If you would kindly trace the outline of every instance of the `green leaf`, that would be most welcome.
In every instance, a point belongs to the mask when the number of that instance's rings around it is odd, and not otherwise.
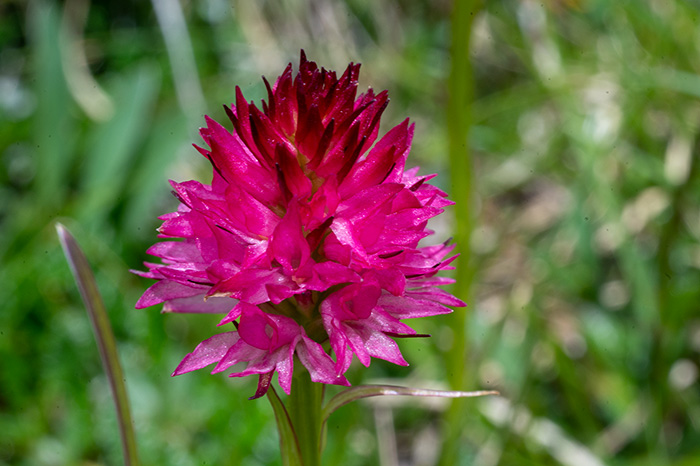
[[[189,133],[186,126],[186,119],[180,112],[166,112],[154,121],[149,129],[148,140],[138,158],[134,160],[132,175],[128,179],[124,192],[127,197],[124,216],[124,224],[120,227],[134,240],[151,240],[152,229],[142,227],[153,224],[157,216],[161,214],[162,204],[161,199],[171,199],[175,202],[174,198],[169,197],[171,186],[166,182],[168,169],[176,158],[172,155],[178,153],[186,146],[194,155],[196,152],[188,143]]]
[[[123,373],[118,357],[115,339],[103,301],[87,259],[72,235],[62,224],[57,223],[56,227],[59,239],[86,308],[91,322],[104,369],[108,379],[115,404],[121,437],[124,456],[126,466],[134,466],[139,464],[133,427]]]
[[[75,150],[75,119],[72,114],[70,96],[64,78],[59,44],[60,30],[60,13],[57,6],[43,2],[36,2],[29,5],[28,21],[34,70],[34,88],[37,99],[37,107],[34,118],[34,142],[36,146],[36,164],[37,170],[34,185],[39,205],[45,208],[58,208],[63,204],[68,186],[69,171]]]
[[[296,435],[294,430],[288,413],[284,405],[275,390],[271,385],[267,393],[267,397],[273,409],[280,438],[280,450],[284,466],[302,466],[301,455]]]
[[[160,72],[150,64],[143,64],[118,77],[108,88],[116,103],[116,111],[111,119],[94,128],[89,137],[82,177],[82,188],[84,192],[80,208],[81,218],[89,220],[94,224],[102,220],[108,209],[113,207],[129,177],[140,145],[151,130],[153,109],[160,85]]]

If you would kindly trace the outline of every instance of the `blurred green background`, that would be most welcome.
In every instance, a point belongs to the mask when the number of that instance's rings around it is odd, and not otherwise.
[[[417,125],[410,164],[441,175],[435,180],[458,204],[434,223],[435,243],[456,235],[462,252],[455,291],[470,305],[447,317],[414,321],[415,328],[434,337],[400,341],[409,369],[375,360],[369,370],[353,368],[348,376],[354,384],[381,381],[426,388],[499,389],[504,396],[456,403],[381,398],[344,407],[330,419],[326,463],[354,465],[700,465],[700,393],[697,374],[700,348],[700,186],[697,149],[700,120],[700,4],[681,0],[498,0],[474,2],[388,0],[306,1],[187,0],[24,2],[16,0],[0,4],[0,465],[119,465],[122,460],[113,406],[86,314],[56,239],[54,222],[59,219],[71,229],[92,262],[113,323],[128,384],[143,465],[278,465],[278,440],[267,400],[248,401],[257,381],[196,373],[169,378],[180,359],[215,331],[216,316],[161,315],[157,309],[136,310],[132,307],[149,282],[127,272],[149,259],[144,252],[156,239],[157,216],[176,208],[167,180],[208,179],[209,167],[191,146],[206,114],[224,122],[222,104],[232,102],[237,84],[251,100],[264,97],[261,74],[272,80],[303,50],[323,67],[342,71],[349,61],[362,62],[360,88],[388,89],[392,102],[384,116],[383,132],[409,115]]]

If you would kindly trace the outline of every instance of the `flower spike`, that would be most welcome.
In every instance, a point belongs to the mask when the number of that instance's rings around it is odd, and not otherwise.
[[[225,109],[232,131],[206,116],[206,126],[199,131],[207,147],[194,146],[212,165],[212,183],[172,182],[173,191],[180,204],[177,211],[163,216],[159,236],[164,240],[147,250],[162,263],[145,263],[148,271],[135,273],[156,280],[137,303],[138,309],[162,303],[164,312],[222,313],[221,327],[232,322],[237,329],[209,337],[184,358],[172,375],[178,375],[212,365],[214,373],[226,371],[243,362],[246,368],[229,373],[231,377],[259,376],[254,399],[266,394],[276,373],[280,387],[289,395],[296,361],[308,372],[312,381],[327,384],[350,385],[344,375],[355,357],[366,367],[374,357],[407,366],[394,338],[420,336],[402,320],[447,313],[464,303],[437,287],[453,281],[435,275],[451,266],[450,245],[423,246],[418,243],[431,234],[425,223],[451,204],[445,193],[427,182],[435,175],[419,176],[417,168],[404,170],[415,128],[407,119],[380,137],[380,119],[389,102],[387,91],[358,93],[359,64],[351,63],[340,77],[308,60],[302,50],[296,75],[289,64],[273,84],[263,78],[268,95],[261,108],[246,100],[239,87],[235,87],[235,101]]]

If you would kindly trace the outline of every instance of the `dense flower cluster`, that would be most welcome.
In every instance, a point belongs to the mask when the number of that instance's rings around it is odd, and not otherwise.
[[[298,74],[293,78],[291,63],[272,86],[265,80],[269,97],[261,109],[246,101],[237,87],[235,104],[225,109],[234,127],[232,132],[209,118],[201,134],[209,149],[197,148],[213,165],[213,178],[210,186],[196,181],[170,182],[181,204],[176,212],[162,216],[159,237],[168,239],[151,247],[147,252],[162,259],[162,264],[145,263],[149,270],[140,275],[157,280],[136,303],[138,309],[164,302],[164,312],[225,313],[220,325],[233,323],[237,330],[219,334],[199,344],[177,367],[174,376],[216,363],[213,373],[223,371],[240,362],[247,362],[247,368],[230,376],[260,375],[256,398],[265,394],[275,371],[283,391],[290,393],[295,356],[307,368],[314,382],[349,385],[344,375],[355,355],[366,367],[372,357],[407,365],[392,337],[416,334],[402,319],[450,313],[448,306],[464,306],[463,302],[436,287],[452,281],[435,275],[452,261],[447,244],[419,248],[419,241],[430,234],[425,223],[450,204],[445,193],[426,182],[435,175],[419,176],[417,168],[404,171],[414,129],[407,119],[377,141],[380,117],[388,104],[387,91],[376,94],[370,89],[357,97],[358,64],[350,64],[341,78],[307,60],[302,51]]]

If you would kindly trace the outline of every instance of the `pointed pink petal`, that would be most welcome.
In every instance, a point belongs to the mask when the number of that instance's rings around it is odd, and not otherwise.
[[[202,368],[221,360],[231,347],[235,345],[239,340],[238,334],[235,331],[216,335],[200,343],[193,352],[187,355],[178,366],[172,374],[174,376]]]
[[[249,345],[259,349],[273,351],[277,347],[274,342],[276,329],[271,325],[271,321],[265,315],[257,306],[242,302],[239,305],[241,312],[241,320],[238,327],[239,333],[242,339]]]
[[[302,226],[297,203],[293,201],[289,206],[286,215],[278,224],[273,234],[270,244],[270,249],[274,257],[282,266],[287,274],[291,274],[308,260],[310,256],[310,251],[302,230]]]
[[[311,181],[304,173],[300,166],[295,154],[291,152],[286,145],[278,144],[276,151],[279,165],[284,177],[284,182],[291,194],[298,198],[306,198],[312,193],[312,185]]]
[[[244,377],[249,375],[266,373],[277,370],[279,367],[283,372],[279,373],[282,377],[279,379],[280,385],[287,394],[291,387],[291,377],[287,380],[287,374],[290,374],[293,367],[293,359],[289,357],[289,346],[284,346],[271,353],[263,352],[256,358],[252,358],[245,370],[229,374],[230,377]]]
[[[364,161],[358,163],[341,185],[340,190],[342,196],[346,197],[367,187],[380,184],[387,177],[397,160],[405,155],[410,148],[409,127],[407,119],[399,125],[390,130],[371,150]]]
[[[324,291],[337,284],[358,282],[362,279],[356,272],[344,265],[332,261],[328,261],[313,265],[313,271],[314,277],[309,281],[304,283],[305,288],[311,290]]]
[[[293,365],[294,359],[295,347],[297,346],[297,342],[301,340],[301,335],[299,335],[293,342],[289,344],[287,348],[283,347],[280,351],[280,356],[276,366],[276,370],[278,374],[278,381],[280,386],[287,395],[289,395],[291,391],[292,378],[294,369]]]
[[[355,237],[354,230],[350,222],[341,218],[336,218],[331,225],[330,228],[333,232],[337,241],[343,245],[348,246],[353,254],[367,262],[369,259],[362,243]],[[332,243],[328,243],[328,247],[331,247]]]
[[[335,364],[330,357],[325,352],[320,344],[305,336],[297,346],[296,353],[302,363],[308,370],[312,381],[319,383],[331,384],[349,386],[350,384],[344,376],[336,373]]]
[[[367,327],[358,329],[359,338],[362,342],[363,348],[370,356],[388,361],[401,366],[409,366],[403,357],[395,341],[380,331]]]
[[[410,290],[406,292],[406,296],[419,299],[434,301],[445,305],[457,307],[465,307],[466,303],[443,290],[431,287],[426,289]]]
[[[348,219],[353,222],[370,217],[379,211],[383,210],[388,214],[391,210],[391,201],[404,187],[402,184],[392,183],[377,186],[373,186],[356,193],[351,197],[341,202],[336,213],[336,217]]]
[[[342,312],[335,315],[342,320],[347,319],[345,318],[354,320],[367,318],[375,307],[382,291],[376,283],[361,283],[359,284],[353,284],[346,287],[339,291],[337,298],[339,301]]]
[[[269,388],[272,378],[274,374],[274,370],[269,372],[265,373],[259,375],[259,379],[257,388],[255,394],[251,397],[249,397],[249,400],[253,400],[261,397],[265,395]]]
[[[239,302],[216,326],[221,326],[234,321],[240,317],[242,312],[243,307],[244,307],[248,304]],[[211,299],[217,299],[215,298],[208,298]],[[227,299],[226,297],[222,299]]]
[[[407,296],[403,297],[384,295],[379,299],[378,306],[393,316],[399,319],[424,317],[436,315],[447,314],[453,312],[451,309],[433,301],[421,299],[415,299],[409,296],[409,292],[407,292]]]
[[[334,317],[330,303],[327,299],[321,305],[321,313],[325,329],[329,336],[330,344],[332,349],[336,356],[336,366],[335,364],[336,373],[341,374],[345,373],[348,369],[352,361],[352,352],[348,350],[348,342],[343,329],[339,320]]]
[[[225,354],[221,358],[219,362],[212,371],[212,374],[221,372],[241,362],[257,361],[261,361],[269,354],[267,351],[256,348],[249,345],[243,340],[239,339],[235,344],[231,346]],[[267,369],[263,368],[257,373],[261,373],[269,371],[273,369],[274,365],[270,365]]]
[[[196,262],[202,260],[201,254],[194,243],[190,243],[178,241],[168,241],[154,244],[146,252],[151,255],[179,262]]]
[[[346,340],[352,351],[357,357],[361,364],[368,368],[371,362],[371,354],[364,335],[359,332],[362,327],[362,323],[351,321],[346,321],[341,323],[339,327],[342,329],[342,335]]]
[[[404,275],[398,270],[394,268],[388,268],[390,269],[378,270],[376,273],[377,280],[381,287],[382,288],[397,296],[402,295],[406,286],[406,280]]]
[[[411,327],[399,321],[399,318],[387,312],[382,307],[378,307],[373,310],[371,316],[362,324],[367,328],[371,328],[386,334],[407,335],[414,335],[417,333]]]
[[[146,290],[146,291],[136,303],[135,308],[140,309],[155,305],[165,301],[180,298],[185,298],[200,295],[210,287],[193,284],[189,287],[169,280],[162,280],[157,282]]]
[[[203,292],[201,295],[185,298],[173,299],[165,302],[163,308],[163,312],[186,313],[227,313],[233,309],[237,302],[235,299],[227,298],[226,297],[220,298],[217,297],[205,299],[205,295]]]

